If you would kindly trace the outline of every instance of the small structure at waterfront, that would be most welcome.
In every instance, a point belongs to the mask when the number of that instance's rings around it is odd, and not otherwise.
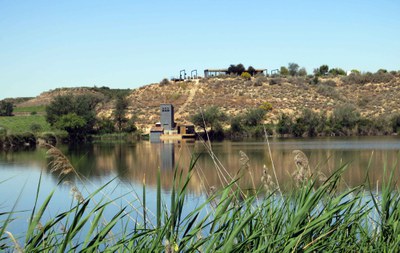
[[[171,104],[160,104],[160,122],[158,122],[151,128],[150,133],[150,142],[159,142],[165,140],[178,140],[191,138],[194,139],[195,137],[195,129],[193,124],[187,123],[175,123],[174,118],[174,106]]]

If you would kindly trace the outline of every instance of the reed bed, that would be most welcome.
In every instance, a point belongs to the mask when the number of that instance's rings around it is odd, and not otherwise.
[[[23,235],[13,235],[7,228],[14,221],[16,214],[16,209],[0,213],[0,250],[13,252],[397,252],[400,247],[400,195],[393,172],[395,168],[384,169],[385,178],[379,192],[372,191],[367,177],[364,184],[344,190],[338,188],[346,165],[339,168],[330,175],[322,178],[318,171],[310,169],[304,153],[294,152],[298,157],[296,175],[298,183],[293,191],[282,191],[278,184],[271,175],[273,171],[265,167],[262,178],[253,180],[254,189],[241,190],[237,183],[241,173],[252,173],[248,157],[243,152],[240,162],[244,170],[233,177],[220,189],[213,189],[203,203],[193,208],[188,212],[183,212],[187,205],[187,188],[193,173],[197,173],[196,158],[192,159],[188,174],[176,169],[170,199],[163,198],[161,192],[161,172],[157,177],[156,209],[154,215],[147,207],[146,184],[144,175],[141,197],[139,210],[128,204],[118,210],[110,217],[104,216],[117,199],[109,199],[101,195],[105,185],[85,196],[79,193],[71,208],[49,218],[43,216],[52,201],[53,192],[49,193],[43,204],[37,202],[41,181],[38,182],[35,204],[32,209],[28,226]],[[71,173],[76,173],[66,157],[54,147],[50,147],[48,152],[54,171],[60,171],[62,176]]]

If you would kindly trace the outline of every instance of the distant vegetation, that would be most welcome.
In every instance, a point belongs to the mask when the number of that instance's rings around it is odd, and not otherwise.
[[[6,101],[2,100],[4,101],[0,101],[0,116],[12,116],[13,114],[13,103]]]

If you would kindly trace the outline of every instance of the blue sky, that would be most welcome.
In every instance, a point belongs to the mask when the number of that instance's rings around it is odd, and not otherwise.
[[[310,71],[323,64],[348,70],[375,71],[379,69],[400,70],[400,0],[373,1],[369,0],[327,1],[296,0],[276,1],[196,1],[62,1],[34,1],[0,0],[0,99],[7,97],[36,96],[42,92],[59,87],[88,86],[106,86],[114,88],[135,88],[179,75],[179,69],[198,70],[201,74],[205,68],[222,68],[238,63],[259,68],[275,69],[294,61]]]

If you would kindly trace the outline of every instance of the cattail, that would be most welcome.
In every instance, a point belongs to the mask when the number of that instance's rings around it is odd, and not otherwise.
[[[72,186],[70,192],[72,196],[73,194],[73,198],[79,202],[80,203],[82,203],[84,200],[83,196],[76,186]]]
[[[69,160],[60,150],[53,146],[48,144],[43,144],[44,147],[48,148],[47,153],[46,151],[46,156],[52,160],[49,163],[49,167],[51,168],[50,172],[55,173],[53,172],[58,172],[60,176],[70,174],[71,172],[75,172],[75,170]]]
[[[272,179],[272,178],[268,173],[268,169],[265,164],[263,167],[263,174],[261,178],[261,181],[267,193],[269,193],[273,192],[276,188],[275,184]]]
[[[309,167],[309,162],[307,157],[302,151],[298,150],[294,150],[292,153],[295,155],[294,160],[297,169],[296,170],[292,175],[298,187],[304,184],[307,180],[311,178],[311,171]]]
[[[249,159],[247,155],[242,151],[239,151],[240,158],[239,161],[240,166],[240,170],[244,169],[248,170],[250,166],[249,165]]]

